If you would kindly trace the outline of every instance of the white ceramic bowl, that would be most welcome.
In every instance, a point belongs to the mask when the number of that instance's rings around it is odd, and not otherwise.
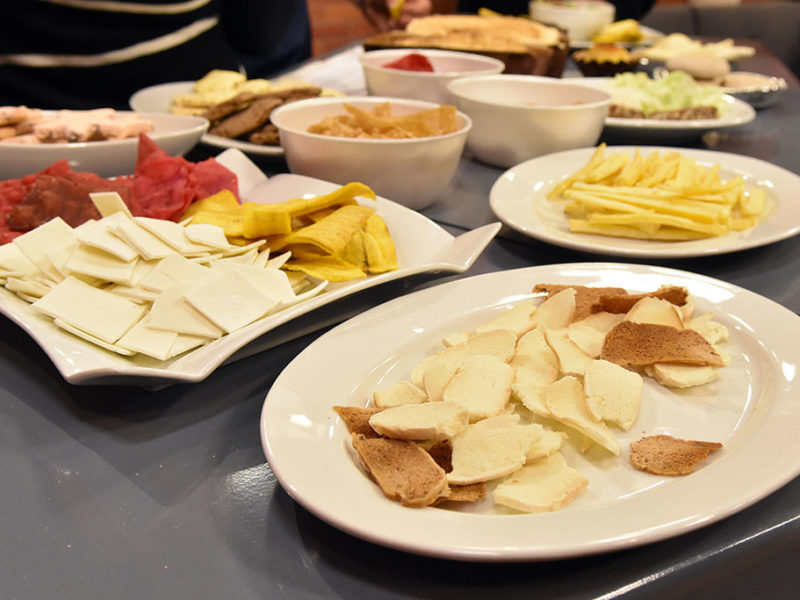
[[[126,139],[75,143],[20,144],[0,143],[0,179],[18,178],[38,172],[62,159],[66,159],[74,170],[92,172],[104,177],[132,174],[136,164],[138,145],[138,136]],[[139,112],[138,114],[153,122],[154,128],[147,135],[171,156],[183,155],[196,145],[209,126],[208,121],[201,117]],[[126,111],[118,111],[119,115],[132,114]]]
[[[329,115],[346,113],[345,102],[369,111],[379,103],[390,102],[392,114],[401,115],[436,108],[438,104],[415,100],[380,97],[325,97],[299,101],[284,105],[272,113],[271,119],[278,129],[287,162],[292,172],[340,184],[359,181],[369,186],[378,194],[413,209],[421,209],[429,205],[444,192],[456,171],[472,122],[468,116],[458,112],[460,127],[456,132],[439,136],[409,139],[372,139],[340,137],[310,133],[306,129]]]
[[[396,49],[378,50],[366,52],[359,57],[364,73],[368,92],[372,95],[415,99],[444,104],[452,104],[453,100],[447,88],[447,84],[454,79],[465,76],[496,74],[502,72],[505,66],[502,61],[488,56],[454,51],[410,48],[412,49]],[[433,67],[434,72],[411,71],[385,67],[384,65],[412,53],[418,53],[427,57]]]
[[[457,79],[448,85],[455,98],[456,106],[473,120],[473,126],[468,136],[467,144],[475,157],[485,163],[506,168],[541,155],[595,144],[601,135],[611,98],[606,91],[547,77],[521,75],[494,75]]]
[[[532,19],[544,23],[559,26],[566,30],[570,40],[581,41],[591,40],[592,36],[614,21],[615,13],[615,8],[613,4],[596,0],[568,0],[562,1],[534,0],[529,3],[529,12]]]

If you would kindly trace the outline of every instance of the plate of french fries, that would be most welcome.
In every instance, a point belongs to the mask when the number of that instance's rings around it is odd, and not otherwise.
[[[286,367],[268,392],[261,414],[261,441],[271,469],[287,493],[313,514],[349,534],[405,552],[458,560],[493,561],[549,560],[633,548],[701,528],[745,508],[796,477],[799,468],[793,452],[800,411],[795,401],[797,380],[786,366],[798,361],[793,339],[800,330],[798,316],[764,297],[713,278],[668,268],[618,263],[573,263],[532,267],[462,278],[397,298],[348,320],[317,339]],[[635,301],[605,336],[606,341],[616,330],[684,327],[680,331],[702,337],[719,350],[723,366],[713,368],[715,377],[689,381],[683,375],[702,366],[677,365],[680,380],[660,379],[634,367],[596,387],[598,361],[572,362],[577,354],[596,354],[584,333],[609,317],[610,305],[581,318],[575,286],[608,294],[616,287],[618,299]],[[637,468],[630,455],[640,438],[664,436],[715,444],[718,448],[691,472],[657,474]],[[608,424],[608,416],[591,417],[606,392],[630,389],[621,380],[640,375],[635,408],[628,420]],[[427,492],[436,481],[412,456],[433,451],[443,440],[452,447],[446,487],[433,489],[436,500],[430,504]],[[353,429],[345,411],[370,411],[371,437]],[[495,365],[514,372],[510,393],[495,405],[496,389],[508,389]],[[675,287],[686,292],[681,306],[652,294]],[[442,415],[443,409],[467,410],[468,425]],[[558,357],[549,373],[545,358],[549,348]],[[388,449],[377,457],[364,443]],[[667,315],[673,326],[651,324]],[[373,461],[385,459],[390,466],[384,470]],[[486,489],[473,495],[476,482]]]
[[[712,151],[641,146],[601,146],[572,150],[532,159],[510,169],[495,182],[490,193],[490,203],[493,211],[506,225],[528,236],[563,247],[601,254],[637,257],[662,258],[714,255],[758,247],[791,237],[800,232],[800,208],[791,199],[800,182],[800,177],[778,166],[750,157]]]

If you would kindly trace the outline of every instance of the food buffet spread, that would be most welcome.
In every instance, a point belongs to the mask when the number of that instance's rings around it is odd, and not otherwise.
[[[502,584],[513,592],[570,597],[737,597],[757,574],[775,575],[796,559],[798,465],[793,453],[800,424],[797,377],[800,296],[797,292],[800,166],[793,147],[800,132],[800,86],[762,44],[690,38],[599,15],[591,2],[580,28],[557,22],[568,3],[533,3],[534,19],[493,14],[429,16],[268,81],[217,69],[196,80],[143,88],[131,98],[131,110],[47,111],[25,106],[0,107],[0,158],[7,152],[0,189],[0,306],[4,473],[15,484],[0,496],[6,515],[31,514],[8,529],[3,580],[12,597],[130,597],[478,597]],[[763,592],[773,598],[791,579],[781,574]],[[337,79],[359,82],[355,89],[336,89]]]

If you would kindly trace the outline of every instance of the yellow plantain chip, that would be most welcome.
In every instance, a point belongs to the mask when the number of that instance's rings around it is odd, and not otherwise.
[[[299,198],[290,200],[286,202],[288,210],[293,217],[298,217],[331,207],[357,204],[355,198],[359,196],[375,200],[376,198],[374,191],[363,183],[357,182],[350,182],[328,194],[320,195],[309,198]]]
[[[243,224],[243,235],[248,238],[256,238],[279,234],[289,234],[292,230],[292,219],[286,203],[274,204],[259,204],[247,202],[243,206],[244,215]]]
[[[398,268],[396,252],[391,236],[385,223],[379,215],[374,214],[369,217],[366,224],[364,239],[364,245],[367,261],[367,271],[370,273],[380,273],[395,270]]]
[[[368,267],[368,260],[365,241],[366,233],[362,230],[355,233],[351,238],[339,256],[343,260],[366,271]]]
[[[314,224],[294,232],[288,236],[287,245],[302,244],[310,244],[331,255],[339,255],[348,243],[351,237],[357,232],[363,229],[368,218],[373,213],[374,209],[358,205],[348,205],[340,208],[330,216]]]
[[[223,190],[215,194],[193,203],[182,215],[181,220],[194,215],[200,212],[209,211],[218,212],[239,211],[241,206],[234,195],[230,190]]]
[[[208,224],[215,225],[223,229],[226,236],[233,237],[242,237],[244,216],[240,213],[230,212],[202,211],[192,216],[192,224]],[[253,240],[246,240],[249,243]]]
[[[361,278],[365,278],[366,274],[363,270],[335,256],[322,256],[313,258],[292,259],[283,265],[283,269],[291,271],[301,271],[314,278],[331,281],[343,281]]]

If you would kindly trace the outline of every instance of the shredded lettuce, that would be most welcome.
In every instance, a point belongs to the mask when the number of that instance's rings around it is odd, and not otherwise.
[[[673,71],[660,79],[652,79],[644,72],[618,74],[615,78],[613,84],[614,103],[640,110],[646,115],[654,112],[674,110],[698,106],[716,106],[719,115],[725,111],[726,105],[722,93],[717,86],[697,83],[690,75],[682,71]]]

